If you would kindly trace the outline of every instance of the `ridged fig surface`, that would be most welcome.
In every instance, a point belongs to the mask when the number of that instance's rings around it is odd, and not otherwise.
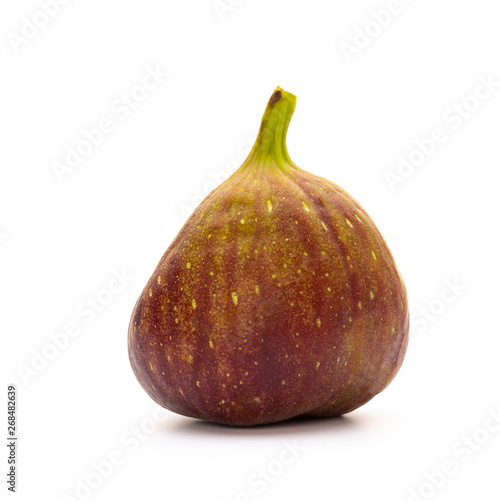
[[[193,213],[162,258],[134,308],[129,330],[129,351],[132,367],[141,385],[157,403],[179,414],[231,425],[254,425],[280,421],[299,415],[335,416],[350,412],[370,400],[390,383],[401,366],[408,342],[408,307],[405,287],[387,245],[371,218],[349,194],[330,181],[298,168],[290,161],[285,144],[286,131],[295,106],[295,97],[280,89],[273,94],[265,113],[257,142],[243,166],[205,199]]]

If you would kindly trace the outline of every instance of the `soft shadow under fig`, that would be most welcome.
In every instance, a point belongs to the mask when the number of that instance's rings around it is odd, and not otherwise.
[[[219,436],[235,436],[239,437],[244,436],[292,436],[322,434],[339,431],[350,430],[362,425],[362,418],[355,416],[345,416],[322,418],[324,417],[299,416],[282,422],[249,427],[245,427],[229,426],[185,417],[187,418],[173,425],[169,425],[168,432],[173,432],[177,434],[183,434],[212,437]]]

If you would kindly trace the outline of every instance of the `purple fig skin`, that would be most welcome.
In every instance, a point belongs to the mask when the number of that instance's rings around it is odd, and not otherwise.
[[[270,100],[256,145],[241,168],[209,195],[193,213],[162,258],[133,309],[128,338],[130,362],[138,381],[155,402],[178,414],[235,426],[249,426],[282,421],[300,415],[327,417],[348,413],[363,405],[389,385],[402,364],[408,343],[409,320],[406,290],[389,248],[371,218],[350,195],[333,183],[296,167],[286,153],[285,136],[295,105],[295,96],[278,89]]]

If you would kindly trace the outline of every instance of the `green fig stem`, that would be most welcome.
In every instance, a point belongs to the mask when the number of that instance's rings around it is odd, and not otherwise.
[[[263,116],[259,133],[255,143],[249,155],[242,168],[244,168],[251,164],[259,163],[277,167],[283,170],[287,171],[294,167],[287,150],[286,141],[287,131],[296,106],[296,96],[278,87],[269,100],[267,107]]]

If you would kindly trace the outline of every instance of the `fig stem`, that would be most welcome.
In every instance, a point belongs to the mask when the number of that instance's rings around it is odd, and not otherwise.
[[[252,149],[247,159],[242,167],[246,167],[248,164],[256,162],[270,164],[275,164],[282,169],[287,170],[293,167],[293,163],[290,158],[287,150],[286,141],[287,131],[296,106],[296,96],[277,87],[269,100],[268,104],[263,116],[258,136]]]

